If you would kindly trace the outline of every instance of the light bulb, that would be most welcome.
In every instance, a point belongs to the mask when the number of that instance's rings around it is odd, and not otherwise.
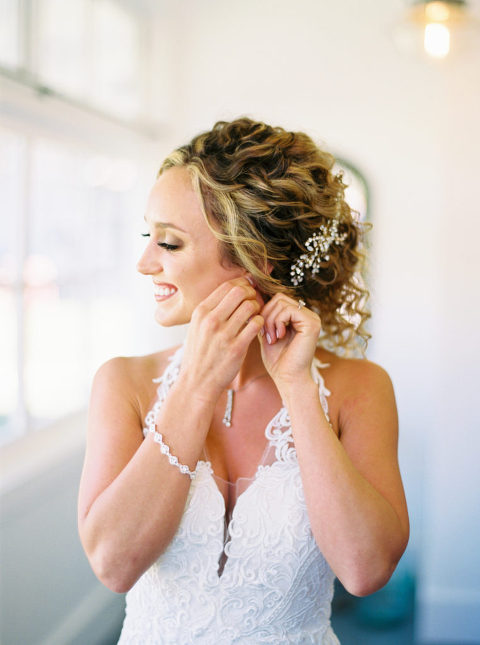
[[[443,58],[447,56],[450,50],[450,31],[446,25],[438,23],[430,23],[425,26],[424,35],[424,48],[427,54],[436,58]]]
[[[397,46],[404,52],[420,57],[434,58],[438,60],[444,59],[454,54],[455,58],[477,49],[480,42],[480,22],[473,12],[469,10],[466,0],[411,0],[411,5],[396,25],[393,33]]]

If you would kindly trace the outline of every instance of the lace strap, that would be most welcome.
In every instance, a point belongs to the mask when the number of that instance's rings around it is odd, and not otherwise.
[[[171,387],[175,382],[178,376],[180,370],[181,360],[183,353],[183,345],[168,358],[169,363],[161,376],[153,379],[151,381],[158,384],[157,393],[157,397],[153,406],[147,414],[145,418],[145,423],[146,427],[143,428],[143,433],[145,437],[155,421],[156,416],[168,393]]]
[[[265,436],[270,445],[274,447],[276,460],[281,461],[290,461],[294,460],[296,453],[293,444],[291,424],[287,408],[282,403],[282,407],[268,424],[265,430]]]
[[[176,466],[182,474],[187,474],[192,480],[195,476],[196,472],[189,469],[187,465],[181,464],[176,456],[171,454],[169,446],[163,441],[163,435],[156,430],[155,420],[157,414],[167,395],[169,390],[176,380],[178,376],[183,352],[183,345],[168,358],[169,363],[161,376],[151,380],[155,383],[158,383],[157,394],[157,398],[153,406],[147,414],[145,418],[146,427],[143,428],[143,433],[145,437],[149,432],[153,434],[154,442],[159,444],[161,453],[166,455],[171,465]]]
[[[160,384],[165,381],[169,381],[171,386],[176,379],[180,366],[184,348],[183,343],[172,355],[168,357],[168,364],[162,375],[153,379],[152,378],[152,382]]]
[[[265,430],[265,435],[270,444],[275,450],[276,459],[280,461],[290,461],[295,458],[296,453],[293,442],[291,423],[287,408],[282,403],[282,407],[269,423]],[[328,422],[331,428],[327,398],[331,393],[326,386],[322,375],[320,371],[321,368],[329,367],[329,364],[323,363],[314,356],[312,363],[312,376],[318,388],[320,402]]]

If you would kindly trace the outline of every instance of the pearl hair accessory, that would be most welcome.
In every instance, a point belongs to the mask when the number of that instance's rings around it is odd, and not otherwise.
[[[294,286],[297,286],[303,282],[304,278],[305,270],[310,270],[312,275],[317,274],[321,267],[321,263],[329,261],[330,257],[328,253],[332,244],[339,244],[345,240],[347,236],[346,232],[339,235],[338,231],[339,220],[333,219],[326,224],[321,224],[318,231],[306,240],[305,245],[308,251],[300,255],[298,259],[291,265],[291,281]]]

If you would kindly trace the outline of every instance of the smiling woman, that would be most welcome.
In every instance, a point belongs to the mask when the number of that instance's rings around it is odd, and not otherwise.
[[[333,174],[334,157],[318,149],[307,135],[243,118],[230,123],[220,122],[168,156],[150,193],[145,217],[149,238],[137,270],[152,278],[156,321],[165,326],[191,323],[183,346],[141,357],[112,359],[99,369],[92,389],[87,448],[79,498],[80,537],[95,574],[111,589],[127,593],[127,610],[120,643],[250,644],[313,643],[331,645],[338,643],[329,620],[335,575],[352,594],[367,595],[387,583],[408,541],[408,515],[397,460],[397,417],[393,390],[387,374],[373,362],[342,358],[326,348],[348,348],[368,339],[364,329],[366,292],[356,278],[362,256],[359,248],[362,230],[345,200],[342,176]]]
[[[137,268],[141,273],[151,276],[155,287],[155,298],[159,305],[156,309],[155,318],[161,325],[168,326],[189,323],[195,307],[222,283],[235,277],[239,277],[245,273],[240,267],[223,267],[220,262],[221,258],[218,242],[211,232],[203,216],[199,200],[193,188],[190,174],[186,168],[178,167],[162,174],[157,180],[150,194],[145,219],[149,229],[149,240],[144,253],[138,263]]]

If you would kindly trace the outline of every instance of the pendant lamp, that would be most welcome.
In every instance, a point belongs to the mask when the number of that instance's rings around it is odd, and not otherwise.
[[[398,46],[402,51],[439,60],[444,59],[451,55],[459,53],[480,45],[480,20],[473,13],[465,0],[417,0],[408,6],[404,16],[395,28],[395,39]]]

